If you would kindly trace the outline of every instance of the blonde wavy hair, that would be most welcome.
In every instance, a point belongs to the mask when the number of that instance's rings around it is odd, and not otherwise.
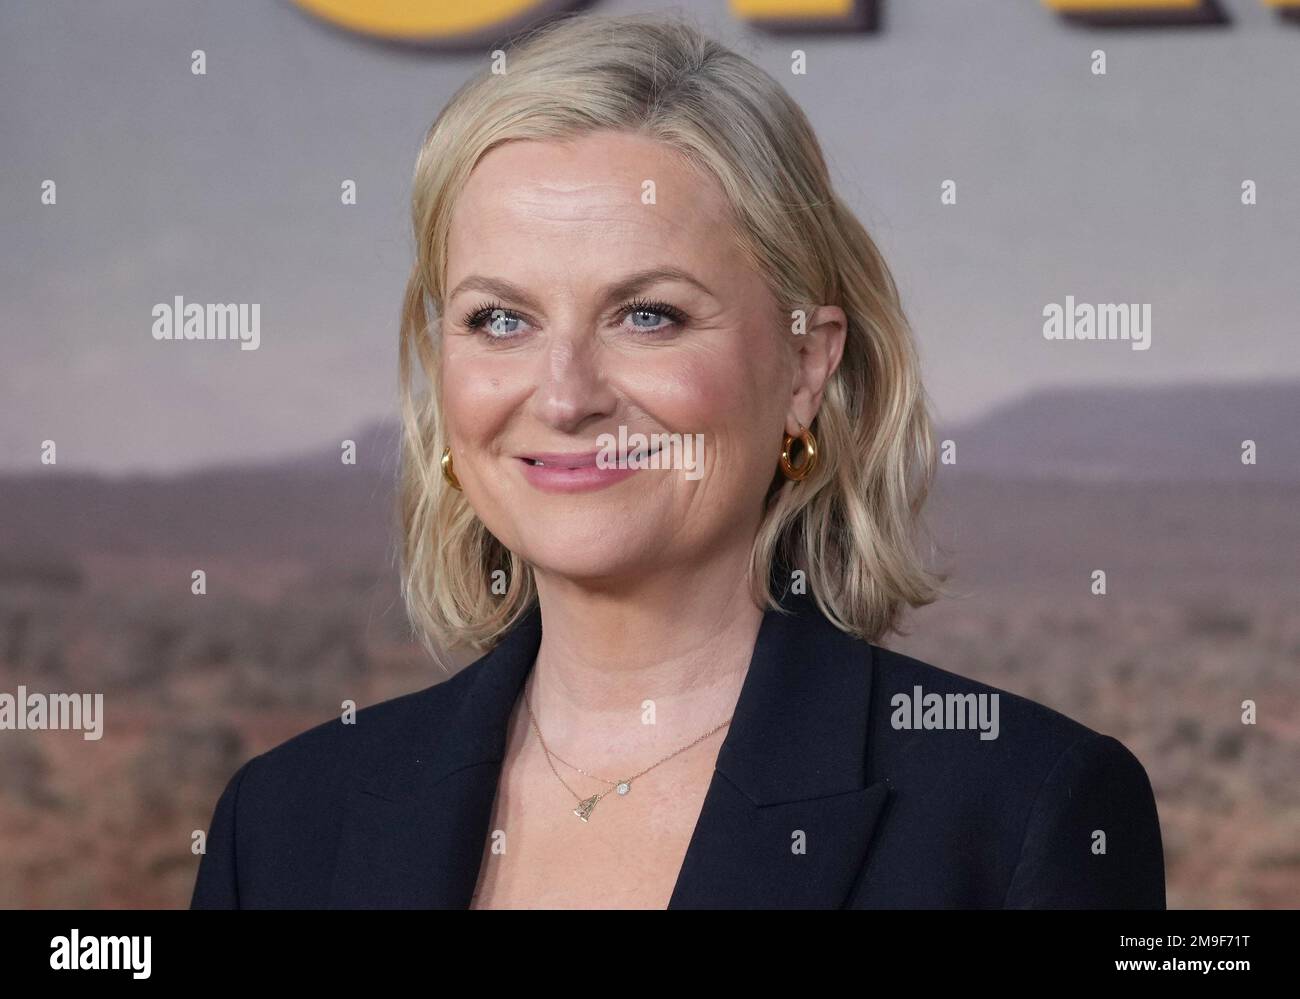
[[[415,634],[440,665],[439,650],[457,646],[486,651],[536,603],[533,569],[492,535],[464,498],[441,475],[440,328],[445,289],[447,234],[456,198],[479,159],[502,142],[562,139],[604,129],[635,133],[669,144],[719,181],[733,211],[738,246],[788,310],[838,304],[849,318],[845,348],[812,426],[820,457],[812,474],[797,485],[781,476],[773,449],[774,479],[748,568],[758,606],[781,609],[772,587],[786,572],[803,569],[811,596],[835,627],[871,642],[896,630],[905,605],[920,606],[937,600],[945,576],[926,569],[917,545],[920,510],[935,474],[930,422],[916,351],[893,278],[867,231],[833,191],[820,145],[802,111],[771,76],[680,18],[578,14],[550,22],[505,50],[505,73],[485,72],[463,86],[437,117],[424,139],[414,171],[412,205],[416,252],[402,310],[399,365],[403,437],[398,502],[402,593]],[[416,399],[411,384],[416,358],[429,387]],[[505,593],[492,592],[495,571],[502,570]]]

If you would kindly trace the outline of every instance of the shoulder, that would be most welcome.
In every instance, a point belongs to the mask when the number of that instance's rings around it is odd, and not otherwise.
[[[964,733],[992,749],[997,745],[1016,747],[1034,746],[1037,755],[1059,751],[1099,733],[1063,713],[1037,701],[880,646],[870,645],[874,711],[887,715],[888,728],[897,733],[919,733],[941,731]],[[968,736],[953,745],[972,743]],[[910,737],[900,734],[905,742]]]
[[[395,760],[420,758],[432,752],[433,738],[446,727],[486,656],[447,679],[423,689],[362,708],[349,720],[337,719],[314,726],[247,760],[229,779],[214,806],[191,901],[191,908],[314,907],[324,905],[327,885],[319,872],[331,869],[350,793]]]
[[[328,803],[377,769],[383,759],[408,749],[414,752],[429,744],[433,734],[442,731],[483,662],[479,660],[434,685],[358,709],[350,718],[340,717],[314,726],[249,759],[229,781],[244,799],[257,798],[269,804]]]
[[[1144,766],[1124,743],[1032,699],[954,673],[900,653],[872,645],[871,748],[867,757],[874,777],[890,785],[903,828],[946,823],[954,851],[969,850],[972,837],[984,843],[990,892],[1010,906],[1164,907],[1163,854],[1154,794]]]
[[[1027,792],[1039,791],[1044,780],[1053,772],[1073,763],[1112,768],[1145,779],[1144,767],[1124,744],[1049,706],[1013,692],[966,677],[874,644],[871,648],[873,744],[883,761],[940,757],[955,776],[997,775],[1001,787],[1018,787]]]

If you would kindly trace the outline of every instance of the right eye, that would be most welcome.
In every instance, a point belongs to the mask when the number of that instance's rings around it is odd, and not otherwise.
[[[468,313],[462,321],[462,325],[469,330],[483,333],[487,339],[493,340],[508,339],[518,332],[525,321],[519,314],[498,305],[490,305]]]

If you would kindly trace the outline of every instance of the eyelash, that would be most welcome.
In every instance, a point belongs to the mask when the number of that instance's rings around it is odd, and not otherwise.
[[[689,318],[681,310],[665,302],[638,298],[627,303],[619,309],[619,315],[623,318],[636,312],[647,312],[660,315],[673,324],[680,326],[685,324]],[[472,332],[479,330],[483,323],[499,310],[507,317],[523,319],[518,313],[506,308],[499,302],[493,301],[466,314],[459,323],[462,327]],[[512,339],[514,335],[494,336],[484,333],[485,338],[498,341]],[[667,327],[662,327],[644,331],[648,334],[662,333]]]

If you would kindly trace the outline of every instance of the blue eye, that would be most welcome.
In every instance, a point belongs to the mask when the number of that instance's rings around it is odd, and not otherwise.
[[[519,315],[504,308],[498,304],[494,303],[470,312],[461,320],[461,325],[468,330],[483,332],[488,339],[508,339],[517,332],[523,321]]]
[[[500,341],[513,339],[528,323],[520,314],[506,308],[498,302],[491,302],[465,314],[459,324],[469,332],[481,334],[488,341]],[[684,326],[687,321],[686,315],[674,306],[661,302],[638,299],[623,306],[620,312],[625,321],[630,316],[632,328],[642,332],[653,333],[663,332],[673,326]]]
[[[501,335],[515,332],[518,327],[509,325],[521,323],[519,317],[508,314],[504,310],[496,309],[489,316],[489,330],[496,335]]]
[[[631,313],[633,320],[633,324],[645,328],[654,328],[659,325],[659,321],[665,318],[662,314],[651,310],[639,309]],[[647,318],[652,321],[647,323],[643,323],[638,320]]]
[[[651,332],[661,331],[672,325],[684,325],[687,316],[678,309],[664,302],[637,300],[624,307],[624,314],[631,317],[633,326],[640,330]],[[639,322],[643,319],[650,319],[648,323]]]

